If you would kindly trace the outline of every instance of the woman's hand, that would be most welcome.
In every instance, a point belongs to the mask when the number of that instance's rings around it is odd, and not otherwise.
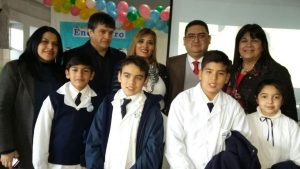
[[[18,158],[19,156],[17,151],[13,151],[13,152],[5,154],[1,154],[1,162],[3,166],[7,168],[12,169],[12,166],[13,158]]]

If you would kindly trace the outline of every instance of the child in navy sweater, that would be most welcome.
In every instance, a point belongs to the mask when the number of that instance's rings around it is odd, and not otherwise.
[[[34,129],[33,148],[33,164],[36,169],[66,168],[79,169],[84,168],[85,164],[84,155],[86,137],[95,113],[100,102],[100,97],[92,90],[88,84],[90,80],[92,80],[94,76],[94,70],[90,61],[85,57],[74,56],[67,64],[65,72],[66,78],[70,80],[62,86],[55,92],[51,93],[45,100],[42,106]]]

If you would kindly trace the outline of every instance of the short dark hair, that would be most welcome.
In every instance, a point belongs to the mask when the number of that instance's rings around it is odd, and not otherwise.
[[[222,63],[226,66],[226,70],[228,74],[229,73],[232,65],[232,62],[231,61],[225,53],[221,51],[215,50],[211,50],[206,52],[205,51],[202,62],[201,63],[201,67],[202,71],[203,69],[207,64],[211,62]]]
[[[105,25],[107,27],[115,29],[115,21],[109,14],[102,12],[97,12],[90,16],[89,20],[88,21],[88,29],[94,30],[97,26],[99,24]]]
[[[190,22],[186,25],[185,32],[185,36],[189,27],[190,29],[191,26],[198,25],[203,26],[206,30],[209,35],[209,30],[207,25],[204,21],[200,20],[194,20]]]
[[[83,65],[87,66],[92,70],[90,71],[94,71],[95,70],[92,63],[91,59],[88,57],[76,55],[75,55],[71,57],[69,61],[68,61],[65,69],[69,70],[70,68],[71,67],[77,65]]]
[[[127,65],[132,64],[137,65],[135,66],[139,67],[139,69],[145,73],[145,78],[147,78],[148,77],[149,67],[148,63],[142,58],[138,56],[135,55],[129,56],[126,58],[121,62],[121,66],[120,71],[122,72],[123,67]]]
[[[255,93],[256,98],[257,98],[262,89],[266,86],[269,85],[273,86],[278,90],[282,97],[282,103],[285,97],[284,94],[285,89],[280,81],[279,81],[275,79],[264,79],[262,80],[261,80],[258,84],[256,88]]]

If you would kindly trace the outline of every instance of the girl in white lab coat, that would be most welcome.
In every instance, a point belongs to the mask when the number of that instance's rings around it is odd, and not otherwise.
[[[258,106],[257,111],[251,114],[247,115],[247,119],[249,123],[250,128],[252,131],[252,136],[251,140],[255,146],[258,150],[258,155],[261,165],[262,169],[271,168],[274,164],[281,165],[296,165],[300,166],[300,128],[298,124],[293,120],[283,114],[280,109],[283,103],[284,94],[284,90],[279,82],[272,80],[267,79],[262,81],[258,86],[256,92],[256,99]]]

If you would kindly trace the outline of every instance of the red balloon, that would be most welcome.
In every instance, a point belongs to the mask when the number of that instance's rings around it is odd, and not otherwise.
[[[161,20],[166,21],[168,21],[170,17],[170,11],[168,10],[163,10],[160,14],[160,16]]]
[[[123,22],[127,19],[127,17],[126,12],[119,12],[117,18],[118,21]]]
[[[150,17],[151,10],[149,6],[146,4],[141,4],[139,8],[139,12],[142,17],[146,19],[149,19]]]
[[[117,12],[120,12],[118,13],[123,12],[127,12],[128,8],[128,3],[125,1],[120,1],[117,6]]]
[[[74,16],[78,16],[80,12],[80,8],[79,10],[76,6],[72,6],[70,10],[70,13]]]
[[[47,6],[51,6],[51,2],[52,4],[51,0],[43,0],[43,4]]]

